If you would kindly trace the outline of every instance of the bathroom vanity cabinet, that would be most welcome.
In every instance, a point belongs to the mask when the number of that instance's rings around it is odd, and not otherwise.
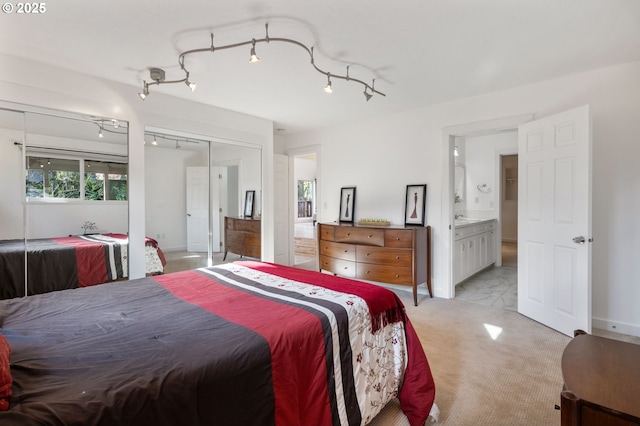
[[[496,262],[496,219],[490,219],[481,221],[456,224],[454,230],[454,264],[453,277],[455,285],[470,277]]]

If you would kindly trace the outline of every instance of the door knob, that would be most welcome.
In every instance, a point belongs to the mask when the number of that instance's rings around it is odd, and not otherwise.
[[[577,244],[584,244],[586,241],[585,237],[583,236],[573,237],[573,242]]]
[[[191,217],[191,214],[187,213],[187,216],[190,217]]]

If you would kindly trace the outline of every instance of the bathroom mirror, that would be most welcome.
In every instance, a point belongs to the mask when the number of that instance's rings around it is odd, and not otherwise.
[[[466,185],[465,166],[461,164],[455,164],[454,173],[454,199],[455,203],[459,203],[463,202],[466,198]]]

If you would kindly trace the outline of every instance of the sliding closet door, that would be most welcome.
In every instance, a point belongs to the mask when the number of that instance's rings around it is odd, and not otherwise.
[[[24,140],[24,113],[13,109],[0,107],[0,178],[2,182],[0,187],[0,258],[0,299],[24,295],[26,282],[25,277],[25,258],[24,231],[25,223],[24,218],[25,210],[24,175],[24,152],[22,148]]]

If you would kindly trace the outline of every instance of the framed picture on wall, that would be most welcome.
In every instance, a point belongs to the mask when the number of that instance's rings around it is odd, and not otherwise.
[[[354,209],[355,203],[356,187],[346,187],[341,189],[340,208],[339,222],[354,223]]]
[[[424,226],[425,222],[426,198],[426,184],[419,185],[407,185],[406,189],[405,206],[405,225],[415,225]]]
[[[255,209],[254,204],[255,194],[255,190],[247,190],[246,193],[245,198],[244,217],[248,217],[249,218],[253,217]]]

